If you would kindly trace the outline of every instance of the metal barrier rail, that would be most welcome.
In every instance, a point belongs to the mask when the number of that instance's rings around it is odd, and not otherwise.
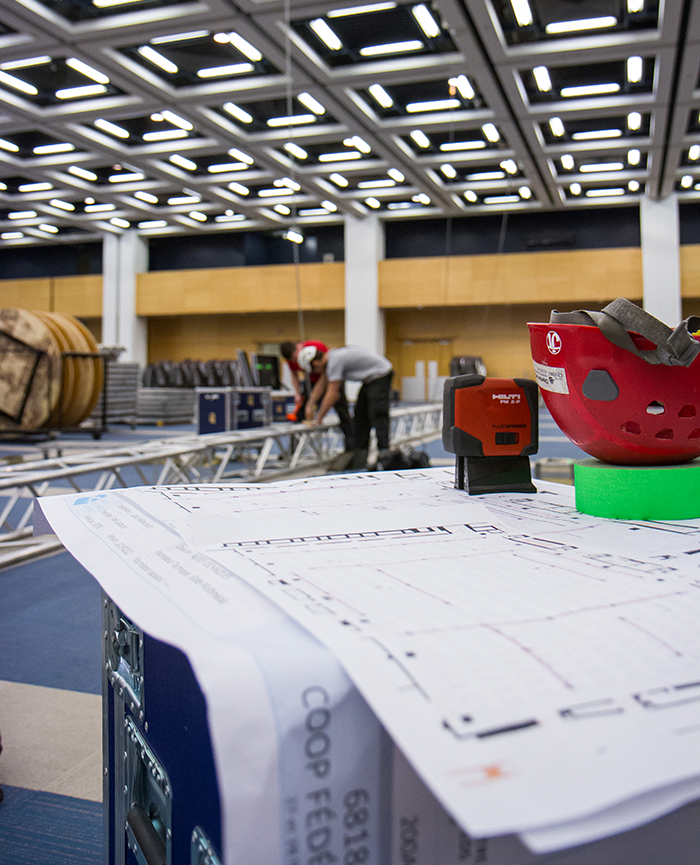
[[[139,444],[89,450],[0,466],[0,567],[59,549],[62,545],[52,536],[32,537],[32,518],[35,499],[44,496],[138,486],[229,482],[261,482],[322,474],[343,449],[343,437],[337,422],[328,422],[316,428],[302,424],[282,424],[264,428],[200,435],[193,434]],[[393,409],[391,413],[391,445],[396,447],[420,444],[440,437],[442,428],[442,407],[439,403]]]

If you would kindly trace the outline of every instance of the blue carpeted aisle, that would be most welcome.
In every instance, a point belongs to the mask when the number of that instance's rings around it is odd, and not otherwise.
[[[67,552],[0,572],[0,681],[55,689],[51,694],[79,692],[94,695],[101,694],[101,628],[100,591],[97,582]],[[0,757],[0,776],[3,780],[4,799],[0,806],[0,865],[55,865],[60,862],[80,865],[101,865],[103,857],[101,802],[16,786],[11,776],[12,750],[19,746],[15,739],[17,730],[34,723],[32,717],[8,718],[0,704],[0,731],[3,735],[4,752]],[[60,750],[62,744],[60,738],[50,745]],[[16,733],[8,737],[8,729]],[[42,787],[40,778],[35,787]]]

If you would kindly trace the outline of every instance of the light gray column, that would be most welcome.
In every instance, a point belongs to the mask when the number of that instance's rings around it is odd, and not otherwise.
[[[148,245],[134,230],[117,237],[110,235],[105,236],[103,246],[103,317],[102,324],[104,345],[122,345],[126,350],[119,358],[123,361],[137,362],[143,366],[147,364],[147,321],[136,315],[136,278],[138,273],[146,272],[148,265]]]
[[[643,305],[645,310],[671,327],[675,327],[682,320],[681,299],[679,220],[678,213],[678,203],[676,194],[672,194],[660,201],[655,201],[645,196],[641,199],[640,212],[641,242],[643,274]]]
[[[350,216],[345,216],[345,343],[358,345],[383,354],[385,350],[385,337],[384,316],[378,305],[378,263],[384,256],[384,237],[383,226],[378,217],[372,215],[361,219]]]

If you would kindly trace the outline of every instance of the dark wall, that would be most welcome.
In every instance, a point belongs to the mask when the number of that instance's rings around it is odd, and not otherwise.
[[[88,244],[35,246],[26,248],[12,247],[0,247],[0,279],[40,278],[94,274],[102,274],[102,244],[97,242]]]
[[[679,203],[680,241],[681,245],[700,244],[700,203],[696,202]]]
[[[524,213],[507,213],[490,216],[457,217],[450,219],[388,221],[385,229],[386,258],[393,258],[453,255],[467,255],[574,249],[589,249],[640,246],[639,212],[637,207],[601,208],[560,212]]]
[[[276,234],[259,232],[231,232],[220,235],[205,235],[152,238],[149,242],[150,271],[280,264],[293,263],[295,244]],[[299,252],[299,261],[303,263],[324,261],[324,256],[332,255],[334,261],[342,261],[344,257],[344,229],[342,225],[304,228],[305,241],[297,247]]]

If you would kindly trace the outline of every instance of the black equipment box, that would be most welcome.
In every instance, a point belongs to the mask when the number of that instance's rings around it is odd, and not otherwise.
[[[271,425],[273,412],[270,387],[208,387],[195,389],[196,397],[196,405],[195,418],[198,434],[204,434],[242,429],[256,428]]]
[[[295,399],[294,394],[290,391],[285,391],[281,390],[277,391],[273,390],[271,394],[272,406],[272,422],[275,423],[288,421],[287,415],[293,413],[295,409]]]

